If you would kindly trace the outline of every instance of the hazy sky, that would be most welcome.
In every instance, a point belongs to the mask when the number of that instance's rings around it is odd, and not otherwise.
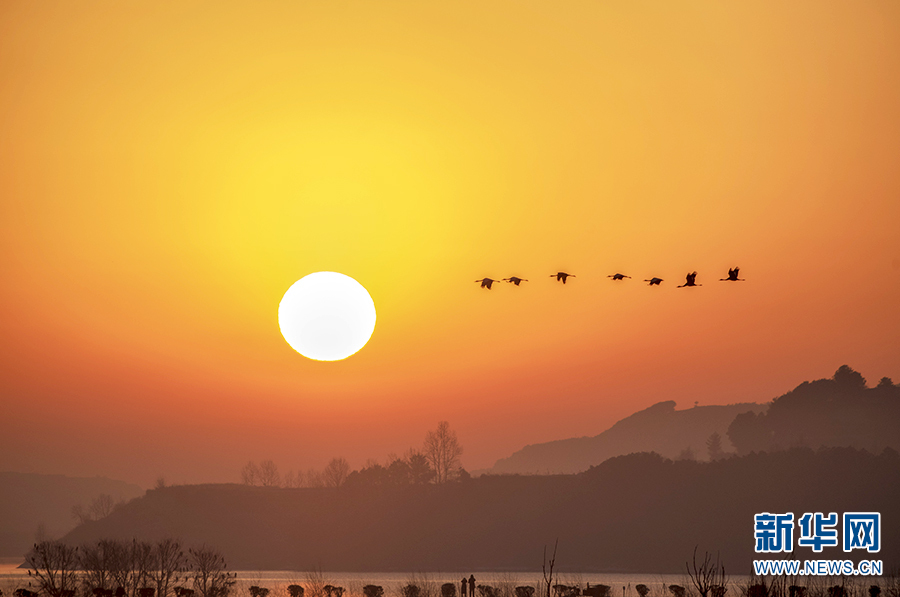
[[[664,399],[680,406],[770,400],[807,379],[828,377],[845,362],[875,383],[884,375],[900,381],[900,4],[892,1],[646,2],[622,1],[299,2],[17,1],[0,2],[0,406],[0,470],[112,476],[149,486],[159,474],[173,482],[236,481],[245,461],[273,458],[282,470],[320,466],[340,454],[354,465],[420,444],[426,431],[447,419],[460,436],[466,469],[482,468],[528,443],[599,433],[620,418]],[[318,270],[340,271],[361,281],[375,300],[379,322],[368,346],[347,361],[321,364],[291,351],[277,329],[278,300],[296,279]],[[513,275],[530,279],[521,286],[481,290],[473,279]],[[560,269],[577,274],[565,287],[547,277]],[[718,283],[737,264],[746,283]],[[675,289],[693,269],[702,288]],[[619,284],[605,277],[618,271],[635,277]],[[659,288],[640,282],[654,275],[666,280]]]

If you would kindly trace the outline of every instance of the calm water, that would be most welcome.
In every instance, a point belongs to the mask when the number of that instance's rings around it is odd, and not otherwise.
[[[500,585],[529,585],[538,587],[542,581],[541,572],[495,572],[457,571],[453,572],[405,572],[389,573],[322,572],[325,583],[344,587],[348,593],[361,596],[363,585],[372,584],[383,586],[387,597],[398,596],[401,587],[411,582],[420,585],[432,582],[438,590],[441,583],[452,582],[458,586],[462,578],[474,573],[477,584]],[[669,584],[687,585],[690,581],[683,575],[604,573],[561,573],[554,582],[571,585],[604,584],[613,587],[612,597],[621,597],[624,586],[626,597],[637,597],[634,586],[641,583],[648,585],[652,595],[660,595]],[[247,593],[249,585],[265,586],[275,592],[283,590],[290,584],[306,585],[306,573],[302,571],[237,571],[237,588],[239,593]],[[16,568],[22,561],[0,561],[0,588],[6,596],[16,588],[27,586],[29,579],[25,570]],[[736,583],[743,578],[735,578]]]
[[[399,597],[401,587],[411,582],[420,586],[431,584],[438,595],[440,584],[447,582],[455,583],[458,591],[460,579],[475,574],[477,584],[487,584],[495,587],[506,586],[530,585],[539,588],[542,582],[542,572],[494,572],[457,571],[453,572],[402,572],[392,573],[322,572],[324,583],[345,587],[347,596],[356,597],[362,596],[362,587],[369,583],[384,587],[386,597]],[[603,584],[612,586],[611,597],[638,597],[634,588],[638,583],[649,586],[651,597],[670,597],[667,586],[675,583],[689,588],[690,580],[685,574],[619,573],[564,573],[555,576],[554,583],[581,586]],[[285,597],[287,585],[294,584],[307,585],[306,573],[302,571],[237,571],[237,595],[245,597],[249,594],[248,588],[253,585],[269,588],[275,597]],[[15,588],[28,586],[29,579],[25,570],[16,568],[22,561],[0,560],[0,588],[4,595],[11,595]],[[728,597],[737,597],[741,596],[741,586],[746,586],[749,578],[745,576],[728,576]],[[874,578],[868,577],[868,581],[879,582]]]

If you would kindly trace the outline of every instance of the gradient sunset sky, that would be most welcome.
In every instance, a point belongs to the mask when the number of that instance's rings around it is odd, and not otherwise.
[[[900,382],[900,3],[892,1],[635,2],[629,1],[290,2],[24,1],[0,2],[0,406],[0,470],[114,477],[150,486],[160,474],[172,482],[236,481],[246,461],[272,458],[282,470],[320,467],[340,455],[354,467],[422,443],[425,432],[447,419],[464,447],[463,466],[479,470],[529,443],[598,433],[635,411],[670,398],[680,407],[770,400],[805,380],[827,377],[846,362],[874,384],[884,375]],[[379,320],[368,346],[344,362],[307,361],[288,346],[277,327],[278,302],[293,281],[320,269],[342,272],[362,282],[374,299]],[[473,279],[512,275],[531,281],[482,291]],[[675,289],[693,269],[702,288]],[[746,283],[717,282],[737,265]],[[559,269],[577,274],[564,286],[548,277]],[[605,276],[620,271],[634,278],[616,284]],[[666,280],[652,289],[640,280],[654,276]]]

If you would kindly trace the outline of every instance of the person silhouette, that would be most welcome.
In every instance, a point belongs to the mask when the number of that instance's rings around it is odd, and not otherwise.
[[[461,597],[466,597],[467,593],[467,581],[465,577],[463,577],[461,581],[461,590],[460,588]]]
[[[469,590],[469,597],[474,597],[475,593],[475,579],[474,575],[470,575],[470,576],[468,580]]]

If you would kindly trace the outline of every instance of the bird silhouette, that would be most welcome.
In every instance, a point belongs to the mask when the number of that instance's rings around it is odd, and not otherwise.
[[[493,283],[497,281],[493,279],[485,277],[485,278],[478,280],[474,281],[477,283],[481,282],[481,288],[487,288],[489,291],[491,288]]]
[[[646,279],[643,281],[649,282],[649,286],[656,285],[660,285],[660,283],[665,280],[655,277],[654,278],[647,280]]]
[[[696,271],[687,274],[685,283],[683,285],[677,286],[677,288],[686,287],[690,287],[703,286],[695,283],[695,279],[697,275]]]
[[[570,274],[563,272],[557,272],[556,274],[552,274],[548,277],[556,277],[557,281],[561,281],[564,285],[566,282],[568,277],[575,277],[575,275]]]
[[[728,277],[723,279],[719,279],[719,281],[744,281],[744,279],[738,278],[740,267],[736,267],[732,269],[729,269],[728,273]]]
[[[611,278],[615,281],[621,280],[624,278],[630,278],[632,277],[628,276],[618,273],[615,274],[606,276]]]
[[[512,276],[513,277],[503,279],[503,281],[507,281],[508,283],[512,283],[516,285],[517,286],[519,286],[522,281],[528,281],[527,279],[523,279],[518,277]]]

